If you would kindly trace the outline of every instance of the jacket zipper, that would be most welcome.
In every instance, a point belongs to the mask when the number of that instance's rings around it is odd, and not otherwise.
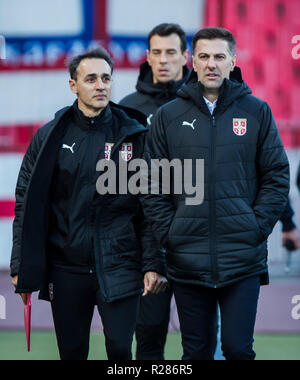
[[[217,264],[216,241],[216,201],[215,196],[216,174],[216,120],[214,114],[213,114],[211,119],[212,123],[211,134],[211,144],[210,159],[211,163],[210,178],[210,204],[209,208],[210,216],[209,221],[210,219],[210,244],[209,242],[211,256],[212,274],[212,281],[215,289],[217,286],[218,281]]]
[[[103,271],[102,273],[101,267],[103,267],[103,256],[100,251],[98,256],[95,253],[95,234],[96,220],[98,209],[94,217],[94,221],[92,226],[91,219],[90,207],[92,203],[95,189],[91,188],[89,197],[90,201],[88,208],[88,242],[92,245],[91,260],[95,265],[96,273],[103,296],[105,301],[107,301],[107,295],[106,288],[104,280]],[[92,160],[93,154],[92,155],[93,149],[93,145],[94,137],[92,131],[89,131],[89,137],[88,152],[87,152],[89,159],[89,183],[93,182],[94,173],[93,166],[94,164]],[[99,248],[102,252],[102,248],[99,243]],[[101,259],[101,265],[100,261]]]
[[[94,261],[95,263],[94,256],[95,256],[93,250],[94,250],[93,243],[93,235],[91,232],[92,225],[91,214],[90,210],[93,199],[93,191],[91,188],[90,193],[88,198],[89,202],[87,210],[88,216],[88,246],[91,246],[90,259],[90,263],[91,265]],[[93,135],[92,131],[88,131],[89,135],[88,149],[89,165],[89,179],[88,184],[92,183],[93,177],[93,172],[92,168],[93,162],[92,163],[93,151],[92,147],[93,148],[92,144],[93,140]]]
[[[100,293],[102,292],[105,303],[109,301],[107,295],[106,287],[104,279],[104,274],[101,268],[103,268],[103,256],[102,251],[101,238],[98,238],[99,239],[97,239],[99,251],[100,249],[99,255],[95,255],[95,261],[96,269],[96,273],[100,275],[97,276],[100,286]],[[100,210],[103,208],[103,204],[100,209],[98,211],[100,214]]]

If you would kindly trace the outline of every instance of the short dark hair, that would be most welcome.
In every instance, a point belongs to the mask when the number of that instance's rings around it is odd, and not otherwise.
[[[104,48],[99,46],[98,48],[91,50],[90,50],[83,54],[77,56],[71,59],[72,60],[68,63],[68,67],[71,79],[77,80],[77,69],[80,64],[82,60],[87,59],[93,59],[93,58],[105,60],[109,65],[113,73],[114,63],[109,53]]]
[[[229,46],[230,53],[234,56],[235,54],[236,45],[236,41],[232,33],[229,31],[225,29],[216,27],[207,27],[197,32],[193,38],[192,44],[193,52],[195,52],[196,45],[198,40],[205,39],[211,40],[216,39],[221,39],[227,41]]]
[[[150,51],[150,42],[151,38],[155,35],[158,35],[162,37],[170,36],[172,34],[176,34],[179,36],[181,43],[181,52],[183,53],[185,52],[187,48],[186,35],[184,31],[179,24],[169,23],[162,23],[153,28],[148,35],[148,47]]]

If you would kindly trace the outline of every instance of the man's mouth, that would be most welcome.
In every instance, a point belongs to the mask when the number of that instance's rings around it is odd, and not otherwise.
[[[106,99],[106,95],[104,94],[97,94],[99,95],[95,95],[94,98],[98,100],[105,100]]]
[[[215,73],[209,73],[205,75],[207,76],[206,77],[209,79],[215,79],[219,78],[219,75]]]

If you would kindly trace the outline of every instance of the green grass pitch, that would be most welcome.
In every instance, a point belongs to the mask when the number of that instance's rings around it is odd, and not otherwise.
[[[32,332],[31,345],[31,352],[27,354],[25,335],[23,331],[0,331],[0,360],[57,360],[59,359],[55,335],[53,331],[47,332],[40,332],[36,331]],[[255,335],[255,341],[254,348],[257,354],[257,360],[300,360],[300,335]],[[91,335],[89,360],[106,360],[106,355],[105,350],[103,332],[92,331]],[[180,334],[169,333],[166,347],[166,360],[180,360],[182,355],[181,340]],[[133,345],[133,352],[135,352],[135,342]]]

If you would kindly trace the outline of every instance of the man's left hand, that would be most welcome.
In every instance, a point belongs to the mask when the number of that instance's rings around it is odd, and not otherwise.
[[[143,296],[145,296],[150,292],[154,294],[157,294],[162,292],[165,291],[166,287],[167,287],[168,283],[167,279],[163,276],[162,276],[155,272],[146,272],[144,278],[144,286],[145,284]]]

